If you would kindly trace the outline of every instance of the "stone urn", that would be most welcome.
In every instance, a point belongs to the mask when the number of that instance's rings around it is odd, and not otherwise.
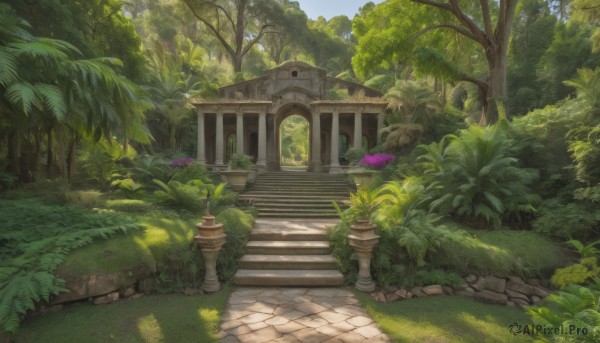
[[[351,226],[351,232],[348,237],[350,245],[357,254],[359,265],[358,279],[355,286],[358,290],[368,292],[375,290],[375,284],[372,279],[370,271],[370,264],[373,248],[378,244],[380,236],[375,234],[376,225],[370,223],[366,220],[358,220],[355,224]]]
[[[253,172],[250,170],[244,170],[238,169],[240,170],[225,170],[219,172],[224,182],[228,182],[231,188],[236,192],[240,192],[244,190],[249,176]]]
[[[217,277],[216,266],[217,259],[219,252],[226,241],[226,236],[223,230],[223,224],[217,223],[214,216],[208,214],[203,217],[204,221],[196,225],[198,233],[194,238],[194,240],[200,249],[205,263],[205,275],[203,283],[201,287],[205,292],[217,292],[220,288],[220,284]]]
[[[347,175],[348,174],[352,176],[357,189],[359,189],[363,187],[368,186],[372,183],[374,177],[377,173],[377,171],[368,169],[364,169],[360,168],[361,169],[351,169],[347,171]]]

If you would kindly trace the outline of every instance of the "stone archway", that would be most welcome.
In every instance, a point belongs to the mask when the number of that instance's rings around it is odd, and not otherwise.
[[[275,114],[275,139],[276,163],[279,170],[282,166],[281,141],[281,127],[285,120],[292,116],[296,115],[302,117],[306,122],[308,126],[308,144],[306,153],[307,157],[307,162],[306,166],[308,170],[312,155],[311,152],[313,142],[312,135],[312,116],[309,108],[301,103],[288,103],[279,107]]]

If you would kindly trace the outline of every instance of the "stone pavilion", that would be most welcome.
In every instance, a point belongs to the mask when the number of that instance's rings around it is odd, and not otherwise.
[[[198,131],[197,152],[197,160],[216,169],[223,169],[232,153],[252,155],[259,169],[280,170],[280,126],[284,119],[292,115],[301,115],[309,124],[309,171],[318,172],[341,173],[345,163],[343,156],[347,149],[354,147],[373,148],[378,142],[378,131],[383,126],[387,105],[379,91],[358,84],[326,75],[326,70],[298,61],[287,62],[267,71],[261,77],[225,86],[219,89],[219,100],[196,102]],[[331,89],[346,90],[351,98],[343,100],[328,100]]]

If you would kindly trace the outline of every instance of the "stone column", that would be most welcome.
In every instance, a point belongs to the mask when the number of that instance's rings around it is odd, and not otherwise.
[[[218,112],[216,116],[216,131],[215,154],[215,165],[220,166],[224,165],[224,146],[223,117],[223,112]]]
[[[358,148],[358,149],[362,147],[362,114],[359,112],[354,114],[354,135],[353,148]]]
[[[243,117],[243,113],[237,113],[236,116],[236,154],[239,155],[243,155],[244,153],[244,138]]]
[[[197,115],[197,160],[201,163],[206,165],[206,158],[205,135],[205,117],[204,113],[198,110]]]
[[[337,173],[341,173],[341,170],[339,162],[339,114],[336,110],[332,114],[332,118],[331,141],[331,151],[330,158],[331,156],[330,168],[329,173],[332,174]]]
[[[258,139],[258,151],[257,166],[264,168],[266,167],[266,153],[267,143],[266,145],[267,136],[266,113],[259,113]]]
[[[320,113],[316,112],[312,114],[312,143],[311,170],[314,172],[322,172],[321,159],[321,136],[320,117]]]
[[[385,114],[383,113],[379,113],[377,116],[377,144],[380,144],[381,142],[381,133],[380,133],[383,127],[384,123]]]

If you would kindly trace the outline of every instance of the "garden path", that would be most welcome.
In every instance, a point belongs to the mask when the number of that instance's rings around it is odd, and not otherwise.
[[[336,343],[347,342],[391,342],[381,331],[362,307],[351,291],[343,288],[239,288],[232,293],[222,320],[219,335],[221,342],[241,343],[318,342]]]

